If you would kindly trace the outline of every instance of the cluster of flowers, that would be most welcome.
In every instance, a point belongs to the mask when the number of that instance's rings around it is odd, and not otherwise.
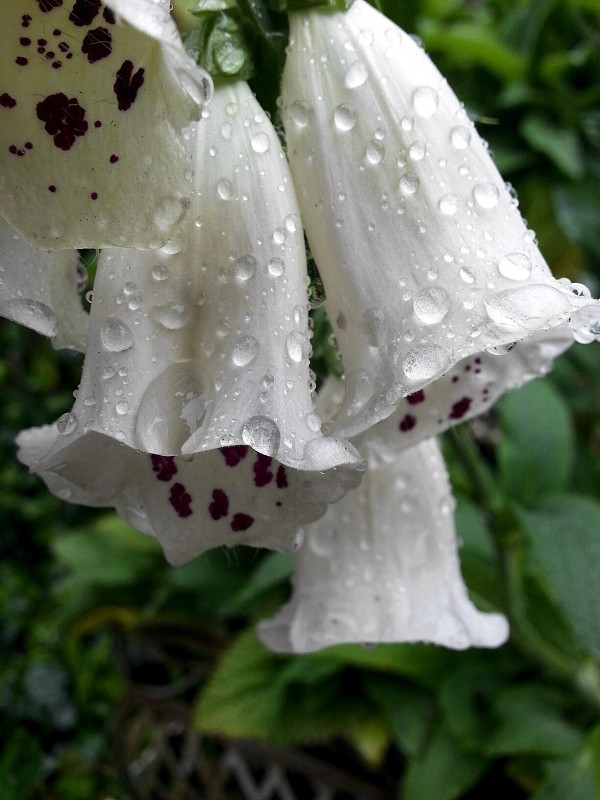
[[[418,44],[363,0],[345,12],[311,11],[290,13],[290,41],[280,97],[287,152],[246,82],[212,82],[185,52],[165,0],[3,0],[0,16],[11,39],[2,49],[0,197],[0,314],[51,337],[55,345],[85,352],[83,373],[73,409],[50,425],[19,435],[19,457],[65,501],[115,509],[132,525],[159,540],[169,561],[178,565],[212,547],[239,543],[296,552],[293,599],[259,630],[264,643],[278,651],[306,652],[340,642],[428,641],[455,648],[499,645],[508,635],[504,616],[478,611],[468,598],[457,559],[452,497],[436,434],[489,408],[502,393],[550,370],[553,359],[575,341],[593,341],[600,332],[598,307],[583,287],[553,278],[486,148],[457,98]],[[310,367],[311,330],[304,230],[324,283],[327,307],[344,368],[343,381],[328,380],[317,397]],[[76,284],[77,248],[102,247],[89,315],[82,307]]]

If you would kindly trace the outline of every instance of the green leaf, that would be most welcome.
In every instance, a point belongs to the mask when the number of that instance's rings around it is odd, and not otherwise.
[[[527,505],[533,504],[547,493],[560,491],[566,487],[572,466],[574,454],[574,441],[568,408],[565,402],[548,381],[537,380],[530,383],[518,390],[510,393],[498,405],[503,436],[498,448],[499,475],[501,487],[505,493]]]
[[[558,602],[583,644],[596,658],[600,659],[600,615],[598,611],[598,577],[600,573],[600,503],[588,497],[567,494],[547,498],[534,510],[521,510],[517,512],[531,547],[533,566],[544,580],[549,592]]]
[[[435,708],[432,695],[419,687],[401,680],[381,675],[365,675],[362,681],[367,695],[377,707],[389,726],[395,741],[402,752],[411,756],[416,755],[423,747],[435,714]]]
[[[559,223],[568,237],[583,247],[596,257],[600,257],[600,199],[597,180],[590,179],[571,185],[557,186],[552,191],[552,199],[555,212]]]
[[[564,174],[573,179],[582,178],[585,172],[585,167],[579,134],[575,128],[560,126],[552,120],[537,114],[532,114],[525,117],[520,127],[521,134],[534,150],[547,156]]]
[[[281,583],[290,576],[293,570],[293,558],[290,554],[276,553],[270,553],[262,559],[257,567],[246,580],[242,588],[226,602],[224,611],[228,616],[248,610],[248,606],[259,596],[275,586]]]
[[[589,734],[583,748],[570,759],[563,759],[546,762],[546,778],[540,788],[531,796],[531,800],[598,800],[600,796],[600,726],[597,725]]]
[[[449,734],[442,729],[438,729],[433,736],[422,753],[410,761],[403,782],[402,800],[423,800],[427,798],[438,800],[455,800],[476,783],[488,766],[488,761],[479,755],[463,751]]]

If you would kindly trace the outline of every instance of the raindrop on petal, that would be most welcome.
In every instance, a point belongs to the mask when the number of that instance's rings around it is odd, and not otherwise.
[[[436,324],[442,321],[450,309],[450,298],[447,292],[441,287],[430,287],[422,290],[415,296],[413,303],[414,312],[417,318],[423,323],[429,325]]]
[[[437,92],[432,88],[428,86],[420,86],[413,92],[412,99],[412,103],[416,113],[423,118],[431,117],[436,112],[439,102],[439,98]]]
[[[251,363],[259,352],[259,344],[256,338],[249,336],[244,336],[237,340],[233,346],[232,351],[232,361],[238,366],[242,367]]]
[[[110,317],[105,320],[100,330],[100,340],[104,349],[110,352],[122,352],[132,347],[134,343],[133,335],[127,325],[116,317]]]
[[[409,380],[422,382],[432,380],[445,372],[450,364],[451,360],[449,352],[441,346],[432,344],[428,345],[421,345],[409,351],[404,358],[402,364],[403,371]]]
[[[480,207],[484,209],[492,209],[497,206],[499,197],[499,192],[494,184],[487,182],[475,184],[473,191],[473,198]]]
[[[498,270],[502,276],[508,279],[518,281],[529,280],[532,269],[530,259],[523,253],[514,252],[506,255],[501,258],[498,263]]]
[[[459,198],[454,194],[450,193],[443,196],[439,201],[438,206],[441,212],[446,216],[450,216],[454,215],[458,211],[459,203]]]
[[[257,263],[255,258],[250,255],[246,255],[237,259],[234,265],[234,273],[236,278],[241,281],[246,281],[253,277],[256,271]]]
[[[242,439],[244,443],[259,452],[269,456],[273,456],[277,453],[280,443],[280,432],[278,426],[272,419],[262,416],[254,416],[245,423],[242,430]]]
[[[76,415],[71,412],[67,412],[58,418],[56,425],[58,432],[63,435],[68,435],[72,433],[77,429],[78,421]]]
[[[310,341],[306,335],[299,331],[293,331],[287,336],[286,343],[286,347],[288,355],[293,361],[299,363],[309,358],[311,349]]]
[[[369,75],[368,70],[364,63],[360,61],[355,61],[349,68],[346,73],[344,81],[346,87],[352,89],[357,88],[364,84],[367,80]]]
[[[355,110],[346,104],[342,104],[334,110],[334,122],[335,126],[338,130],[346,132],[351,130],[356,126],[357,116]]]

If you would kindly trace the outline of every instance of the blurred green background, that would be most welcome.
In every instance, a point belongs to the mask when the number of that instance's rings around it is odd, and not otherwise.
[[[0,800],[132,800],[241,798],[471,800],[502,791],[513,800],[594,800],[600,793],[600,348],[576,346],[558,362],[551,376],[510,394],[486,417],[447,435],[444,445],[456,495],[463,573],[475,599],[510,615],[512,640],[498,651],[451,652],[425,645],[343,646],[305,657],[271,655],[254,639],[254,622],[274,611],[289,595],[290,557],[247,549],[214,551],[177,570],[166,565],[154,541],[130,529],[113,514],[61,504],[15,460],[13,440],[19,429],[51,422],[70,408],[81,365],[79,356],[56,352],[37,335],[6,322],[1,324],[0,593]],[[600,5],[596,0],[382,0],[385,12],[422,41],[477,123],[506,179],[517,188],[522,210],[555,274],[586,282],[596,297],[600,289]],[[327,331],[316,325],[316,365],[326,364]],[[270,91],[260,73],[254,81],[259,95]]]

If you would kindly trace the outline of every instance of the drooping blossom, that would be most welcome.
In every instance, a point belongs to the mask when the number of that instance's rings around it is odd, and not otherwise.
[[[289,156],[307,236],[325,286],[327,311],[339,346],[345,370],[345,397],[334,424],[340,435],[353,436],[393,413],[404,397],[416,393],[463,362],[570,321],[576,331],[600,332],[598,307],[581,290],[554,279],[518,209],[514,194],[505,184],[465,110],[420,45],[363,0],[356,0],[347,13],[298,12],[290,15],[291,42],[282,85],[283,113]]]
[[[182,562],[217,544],[245,543],[286,549],[294,545],[296,526],[323,513],[326,505],[360,482],[364,464],[349,442],[322,435],[311,392],[306,260],[303,235],[288,167],[275,131],[245,82],[219,87],[201,125],[190,132],[195,187],[189,215],[178,235],[160,250],[153,252],[106,248],[101,253],[93,295],[84,370],[73,410],[49,427],[26,432],[19,438],[21,460],[41,475],[53,491],[82,504],[115,507],[137,527],[157,534],[171,561]],[[159,457],[170,459],[176,478],[162,481],[152,470]]]
[[[460,650],[470,646],[495,647],[505,642],[509,632],[506,620],[501,614],[480,612],[470,601],[460,573],[453,519],[453,500],[441,452],[435,438],[406,449],[393,444],[372,443],[366,435],[356,442],[369,463],[362,486],[328,509],[324,517],[306,528],[303,544],[294,556],[293,597],[274,617],[259,624],[259,637],[268,647],[279,652],[303,653],[342,643],[429,642]]]
[[[0,212],[26,240],[42,249],[115,245],[146,248],[161,246],[171,237],[190,205],[189,162],[182,138],[182,129],[198,116],[212,86],[206,73],[186,54],[166,0],[4,0],[0,5],[0,24],[4,35],[0,58]]]

